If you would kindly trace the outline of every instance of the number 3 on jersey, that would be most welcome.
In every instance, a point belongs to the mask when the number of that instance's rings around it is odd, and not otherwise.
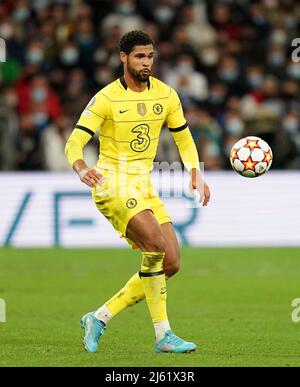
[[[149,147],[150,143],[150,138],[148,134],[149,132],[149,126],[146,124],[140,124],[132,129],[131,132],[136,133],[138,133],[136,138],[135,139],[131,141],[130,145],[132,150],[136,152],[142,152],[146,150]]]

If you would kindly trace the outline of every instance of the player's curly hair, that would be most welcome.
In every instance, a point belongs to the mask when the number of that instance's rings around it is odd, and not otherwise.
[[[133,50],[134,46],[139,45],[148,45],[152,44],[153,45],[154,43],[150,36],[146,33],[142,31],[136,30],[124,34],[120,40],[119,44],[119,48],[120,52],[125,52],[127,55]]]

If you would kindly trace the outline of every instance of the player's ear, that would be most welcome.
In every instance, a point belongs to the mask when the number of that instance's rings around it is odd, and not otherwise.
[[[125,52],[121,51],[120,54],[120,58],[121,62],[125,64],[127,61],[127,54]]]

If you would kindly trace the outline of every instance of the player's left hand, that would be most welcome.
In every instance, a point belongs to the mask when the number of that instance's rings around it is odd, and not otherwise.
[[[194,190],[198,190],[200,197],[199,203],[203,205],[203,206],[207,206],[207,205],[210,200],[210,196],[211,196],[209,187],[208,186],[201,175],[199,170],[195,169],[194,168],[191,172],[191,178],[189,186],[191,194],[193,195],[194,194]]]

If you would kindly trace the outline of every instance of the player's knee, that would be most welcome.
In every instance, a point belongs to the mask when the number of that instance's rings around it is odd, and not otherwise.
[[[174,262],[168,263],[164,265],[164,271],[166,276],[169,277],[170,277],[176,274],[180,269],[180,263],[181,262],[178,261]]]
[[[143,246],[142,246],[144,251],[153,252],[165,252],[165,246],[166,244],[163,235],[152,235],[143,241]]]
[[[175,255],[177,256],[173,259],[169,261],[165,261],[164,264],[164,270],[165,274],[167,277],[171,277],[179,271],[180,267],[180,263],[179,256]]]

